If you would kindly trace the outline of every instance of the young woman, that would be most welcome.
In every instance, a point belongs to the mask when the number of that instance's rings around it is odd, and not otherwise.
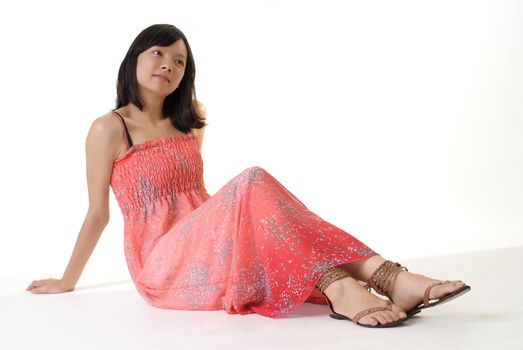
[[[202,145],[206,123],[204,105],[195,99],[195,66],[189,44],[184,34],[173,25],[157,24],[144,29],[132,43],[119,69],[116,108],[93,121],[86,141],[87,175],[89,194],[89,208],[68,265],[62,278],[33,281],[26,289],[32,293],[59,293],[73,291],[84,267],[109,219],[109,186],[113,191],[124,218],[125,257],[133,283],[142,297],[154,307],[190,310],[224,310],[232,315],[256,313],[274,318],[291,312],[304,302],[328,305],[333,318],[350,320],[362,326],[387,327],[396,325],[425,308],[440,304],[469,291],[470,287],[460,281],[444,282],[409,272],[399,264],[386,260],[353,236],[317,216],[263,168],[256,166],[246,169],[228,182],[213,197],[207,193],[203,179]],[[378,297],[365,288],[362,282],[387,298]]]

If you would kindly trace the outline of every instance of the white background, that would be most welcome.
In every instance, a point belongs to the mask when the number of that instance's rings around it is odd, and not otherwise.
[[[518,1],[170,1],[42,2],[32,1],[0,5],[2,123],[0,130],[2,204],[1,213],[0,276],[27,276],[27,286],[34,279],[62,276],[88,207],[87,185],[85,175],[85,139],[92,121],[115,107],[117,70],[132,41],[142,29],[156,23],[173,23],[185,33],[195,56],[197,97],[206,105],[208,122],[203,149],[205,184],[210,195],[247,167],[262,166],[316,214],[352,234],[391,260],[523,245],[523,68],[523,8]],[[111,218],[79,282],[129,279],[123,252],[123,220],[111,190]]]

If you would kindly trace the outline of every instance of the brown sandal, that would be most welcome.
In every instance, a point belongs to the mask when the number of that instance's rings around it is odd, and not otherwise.
[[[391,300],[390,293],[393,282],[399,273],[404,270],[408,272],[408,269],[396,262],[386,260],[377,268],[371,276],[367,284],[379,294],[385,296]],[[408,319],[409,318],[418,313],[423,309],[447,302],[471,290],[470,286],[466,285],[438,299],[434,299],[431,303],[429,299],[430,290],[437,285],[446,283],[450,281],[439,281],[441,282],[436,282],[430,285],[425,289],[423,301],[421,303],[407,311],[406,311]]]
[[[392,305],[390,301],[387,301],[387,305],[365,309],[357,313],[352,319],[344,315],[337,313],[333,310],[333,306],[331,302],[324,292],[325,289],[332,283],[343,278],[350,277],[350,274],[338,267],[333,267],[323,274],[323,275],[316,284],[315,287],[318,288],[325,298],[332,313],[330,317],[340,320],[348,320],[360,326],[372,328],[380,328],[396,326],[404,321],[406,319],[402,319],[389,323],[383,324],[379,324],[375,326],[359,323],[359,320],[363,317],[371,313],[378,311],[388,310],[392,311]]]

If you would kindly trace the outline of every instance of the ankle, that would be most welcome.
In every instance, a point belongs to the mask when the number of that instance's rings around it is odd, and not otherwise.
[[[377,267],[368,280],[368,284],[378,293],[387,297],[390,299],[394,299],[392,295],[393,290],[396,289],[398,283],[397,278],[401,273],[408,270],[403,266],[398,263],[393,262],[388,259],[381,264]]]
[[[371,257],[364,260],[360,260],[342,265],[344,269],[352,275],[355,279],[363,281],[366,283],[372,275],[377,268],[386,260],[379,255],[375,255]]]
[[[347,287],[346,285],[348,281],[352,277],[345,277],[345,278],[337,280],[324,289],[324,293],[332,302],[336,302],[343,299],[345,296],[347,292]]]

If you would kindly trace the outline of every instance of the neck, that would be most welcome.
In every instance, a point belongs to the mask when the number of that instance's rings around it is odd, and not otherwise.
[[[128,106],[130,115],[133,115],[133,119],[139,120],[140,122],[148,124],[157,125],[165,120],[163,113],[163,109],[164,97],[160,98],[156,95],[146,94],[140,94],[140,99],[144,105],[141,111],[138,107],[131,103]]]

